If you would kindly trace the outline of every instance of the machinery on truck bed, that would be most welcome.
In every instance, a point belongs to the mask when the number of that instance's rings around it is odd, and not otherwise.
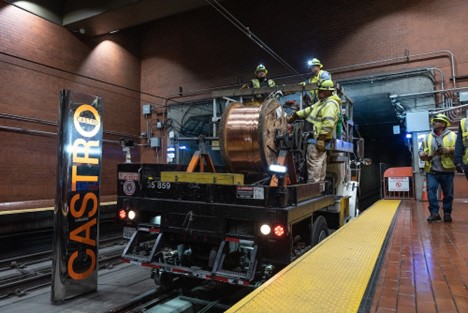
[[[283,107],[277,99],[268,99],[261,104],[233,102],[226,107],[219,125],[219,140],[225,167],[221,169],[214,167],[202,142],[189,165],[165,164],[119,164],[118,169],[118,218],[137,230],[127,234],[130,239],[122,255],[124,261],[151,268],[154,279],[159,284],[166,285],[171,283],[174,276],[183,276],[249,286],[258,286],[326,237],[331,229],[337,229],[358,214],[356,206],[360,160],[354,155],[353,142],[352,104],[343,94],[342,127],[336,138],[325,143],[328,154],[327,180],[316,183],[307,183],[306,152],[308,144],[315,144],[309,133],[305,132],[303,122],[296,123],[289,129]],[[362,151],[363,141],[358,141]],[[242,92],[262,92],[256,90]]]

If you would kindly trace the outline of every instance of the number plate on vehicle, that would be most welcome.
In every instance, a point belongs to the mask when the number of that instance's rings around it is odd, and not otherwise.
[[[123,238],[127,239],[131,239],[131,238],[136,230],[136,228],[130,227],[124,227],[123,230]]]

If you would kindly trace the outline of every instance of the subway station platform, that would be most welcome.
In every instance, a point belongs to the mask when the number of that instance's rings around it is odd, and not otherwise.
[[[453,223],[427,223],[427,203],[411,200],[383,200],[379,201],[350,223],[333,234],[297,261],[286,268],[232,307],[228,312],[379,312],[424,312],[468,312],[468,198],[454,200]],[[0,300],[0,312],[105,312],[154,288],[154,282],[150,279],[146,269],[125,264],[109,269],[100,270],[98,291],[66,302],[60,305],[51,305],[50,300],[50,286],[32,291],[25,296]]]
[[[410,200],[380,200],[358,218],[336,232],[301,258],[231,308],[228,312],[387,312],[468,312],[468,236],[468,199],[458,199],[454,201],[453,223],[428,223],[426,219],[428,215],[427,203]]]

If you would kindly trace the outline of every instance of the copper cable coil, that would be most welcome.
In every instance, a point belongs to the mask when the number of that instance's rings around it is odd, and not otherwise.
[[[275,139],[277,131],[287,132],[287,124],[284,112],[279,102],[275,99],[269,99],[261,104],[255,103],[250,103],[244,104],[237,102],[231,103],[226,109],[220,123],[220,143],[222,156],[228,170],[232,172],[249,173],[263,173],[267,171],[270,164],[275,163],[279,152],[276,146]]]

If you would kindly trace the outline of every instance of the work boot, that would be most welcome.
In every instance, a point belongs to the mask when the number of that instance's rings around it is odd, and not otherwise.
[[[444,216],[444,222],[450,222],[448,223],[452,222],[451,214],[449,213],[445,213]]]
[[[441,219],[440,215],[436,213],[431,213],[431,214],[427,219],[428,222],[431,222],[440,221]]]

